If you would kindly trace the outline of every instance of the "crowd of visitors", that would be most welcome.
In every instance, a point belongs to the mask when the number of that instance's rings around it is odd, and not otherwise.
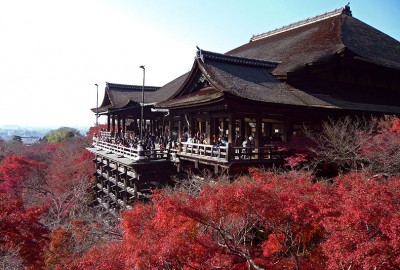
[[[117,132],[102,130],[99,137],[95,136],[93,139],[94,142],[105,142],[119,146],[138,150],[139,151],[160,149],[158,150],[177,149],[179,150],[180,142],[185,142],[191,144],[197,144],[212,145],[213,155],[222,149],[223,152],[226,145],[227,147],[228,141],[225,136],[213,136],[210,144],[206,133],[202,132],[197,132],[191,135],[186,129],[180,138],[178,138],[178,132],[172,132],[170,137],[168,131],[163,134],[159,132],[154,133],[144,130],[144,134],[141,140],[140,136],[134,132],[117,133]],[[253,134],[241,138],[239,134],[236,134],[233,146],[236,147],[235,153],[239,154],[244,159],[248,158],[252,153],[255,146]],[[279,140],[271,137],[271,141]]]
[[[159,135],[149,132],[145,129],[142,141],[139,135],[134,132],[127,132],[119,134],[113,131],[109,132],[102,130],[99,137],[95,136],[93,139],[94,142],[100,141],[105,142],[116,145],[136,149],[147,150],[162,149],[166,149],[171,141],[171,139],[169,136]]]

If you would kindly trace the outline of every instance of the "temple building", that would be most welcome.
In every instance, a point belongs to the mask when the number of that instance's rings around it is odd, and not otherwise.
[[[172,171],[188,168],[201,169],[208,166],[216,173],[225,171],[235,173],[251,166],[274,164],[281,162],[281,157],[272,144],[277,141],[290,141],[295,133],[305,127],[318,130],[323,120],[348,116],[368,117],[389,114],[400,115],[400,42],[353,17],[350,8],[348,6],[252,37],[249,42],[226,53],[212,52],[198,48],[191,71],[160,87],[133,86],[107,83],[104,99],[100,107],[91,110],[100,115],[107,115],[108,130],[104,131],[90,151],[96,154],[96,161],[99,191],[104,193],[103,199],[111,193],[125,199],[123,206],[128,204],[130,196],[126,190],[132,186],[128,182],[139,183],[140,168],[145,161],[163,163],[165,168],[172,164]],[[133,153],[131,145],[120,146],[120,150],[113,148],[111,141],[117,136],[124,139],[129,132],[138,136],[142,120],[146,134],[153,136],[153,140],[163,139],[160,150],[156,147]],[[114,187],[105,188],[110,178],[115,180]],[[121,175],[128,180],[118,186]],[[100,140],[104,136],[108,137],[108,141]],[[119,169],[120,175],[112,174]],[[140,143],[145,141],[141,134]],[[251,143],[251,148],[243,142]],[[142,103],[142,90],[145,97]],[[219,148],[214,147],[219,142]]]

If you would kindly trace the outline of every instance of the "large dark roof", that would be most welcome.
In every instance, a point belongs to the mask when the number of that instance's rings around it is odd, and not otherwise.
[[[234,57],[207,51],[199,50],[192,71],[188,76],[184,84],[180,86],[180,91],[169,100],[159,103],[155,106],[166,107],[170,107],[185,106],[193,104],[198,104],[218,99],[222,97],[224,93],[245,99],[262,102],[304,106],[323,106],[330,107],[331,105],[294,88],[287,84],[276,79],[271,73],[278,63],[253,59],[238,57]],[[208,89],[192,92],[185,91],[190,78],[198,78],[200,73],[209,81],[213,89]]]
[[[346,96],[340,96],[330,91],[311,91],[307,88],[298,89],[278,79],[284,79],[288,73],[302,69],[309,64],[328,62],[339,53],[350,52],[353,57],[380,66],[392,69],[396,71],[400,70],[400,43],[394,39],[366,24],[352,17],[350,9],[346,7],[259,35],[253,37],[250,42],[230,51],[225,54],[221,54],[198,49],[192,70],[158,89],[146,91],[145,103],[155,104],[156,107],[169,108],[182,108],[220,101],[225,97],[232,96],[247,100],[258,102],[306,107],[333,108],[338,109],[400,113],[400,106],[395,102],[391,104],[396,106],[377,105],[365,100],[357,99],[347,100]],[[134,107],[141,103],[141,86],[127,86],[108,83],[104,100],[101,107],[105,111],[112,109]]]
[[[327,60],[340,50],[346,48],[368,61],[388,67],[400,69],[400,43],[394,39],[370,26],[352,17],[347,6],[346,7],[309,19],[269,32],[253,37],[250,42],[228,52],[226,54],[231,55],[280,62],[280,63],[273,73],[276,75],[285,75],[289,72],[294,71],[304,66],[308,63],[318,62]]]
[[[392,113],[400,113],[400,107],[396,106],[389,106],[350,101],[341,99],[335,96],[324,94],[309,93],[293,87],[286,83],[275,78],[271,73],[278,63],[238,57],[234,57],[207,51],[198,50],[195,62],[191,71],[175,95],[168,100],[156,104],[157,107],[171,108],[184,107],[192,105],[199,105],[220,100],[227,94],[248,100],[273,104],[282,104],[307,107],[330,108],[352,110],[372,111]],[[189,82],[194,78],[199,78],[203,76],[210,82],[210,87],[194,92],[189,91]]]
[[[142,86],[134,85],[118,84],[106,82],[105,94],[102,102],[98,109],[98,112],[104,112],[115,109],[119,109],[130,106],[136,106],[140,105],[142,98]],[[158,101],[155,94],[161,87],[148,86],[144,86],[145,100],[145,104],[154,103]],[[92,111],[96,112],[96,108],[93,108]]]

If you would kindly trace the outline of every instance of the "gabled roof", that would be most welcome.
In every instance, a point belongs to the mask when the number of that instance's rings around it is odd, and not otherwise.
[[[328,13],[268,32],[253,37],[250,42],[228,52],[225,54],[271,61],[281,62],[273,72],[274,75],[284,76],[289,72],[295,71],[309,63],[320,62],[328,60],[338,52],[346,48],[361,58],[373,63],[387,67],[400,69],[400,43],[396,40],[374,28],[352,17],[350,9],[347,5],[345,8],[338,9]]]
[[[140,106],[142,98],[142,86],[134,85],[118,84],[106,82],[105,94],[102,102],[98,109],[99,114],[100,113],[115,109],[119,109],[129,107]],[[159,101],[154,94],[160,87],[149,86],[145,86],[143,90],[145,94],[145,105],[150,103],[154,103]],[[96,113],[96,108],[93,108],[92,111]]]
[[[396,40],[368,25],[352,17],[350,8],[348,6],[328,13],[255,36],[246,44],[223,54],[198,49],[191,71],[181,76],[160,88],[153,91],[146,91],[145,103],[150,103],[162,108],[185,108],[189,106],[195,106],[208,105],[232,97],[257,102],[298,106],[372,111],[394,113],[400,113],[400,108],[395,101],[390,105],[384,102],[380,105],[370,103],[380,103],[370,98],[366,100],[358,99],[347,100],[347,96],[341,96],[333,91],[311,91],[308,86],[301,89],[295,88],[288,83],[278,80],[278,78],[285,78],[287,74],[304,68],[309,64],[328,62],[339,54],[344,54],[366,62],[392,69],[395,73],[400,71],[400,43]],[[130,108],[139,105],[141,100],[141,86],[131,86],[112,84],[108,84],[101,108],[105,111],[121,108]]]
[[[203,103],[215,102],[225,96],[230,95],[245,99],[262,102],[304,106],[329,106],[331,105],[313,97],[278,80],[270,73],[279,64],[273,62],[226,55],[199,49],[192,69],[179,89],[169,100],[163,102],[157,103],[156,107],[166,107],[170,108],[175,107],[193,105],[199,105]],[[206,80],[210,84],[201,89],[193,90],[202,80]]]
[[[225,97],[229,96],[233,96],[255,102],[261,102],[273,104],[282,104],[305,107],[329,108],[351,110],[357,110],[372,111],[392,113],[400,113],[400,107],[350,101],[341,99],[328,94],[309,93],[293,87],[288,84],[277,79],[271,73],[279,63],[220,54],[199,49],[191,71],[180,79],[181,86],[176,82],[179,90],[170,99],[156,104],[155,107],[170,108],[182,108],[190,106],[196,106],[214,103],[220,101]],[[201,85],[195,90],[197,85]],[[208,83],[200,83],[204,81]]]

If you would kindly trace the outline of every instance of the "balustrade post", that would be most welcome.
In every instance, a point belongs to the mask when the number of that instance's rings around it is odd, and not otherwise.
[[[228,143],[230,142],[226,143],[226,156],[225,157],[226,161],[229,161],[230,155],[230,146],[229,148],[230,143]]]

